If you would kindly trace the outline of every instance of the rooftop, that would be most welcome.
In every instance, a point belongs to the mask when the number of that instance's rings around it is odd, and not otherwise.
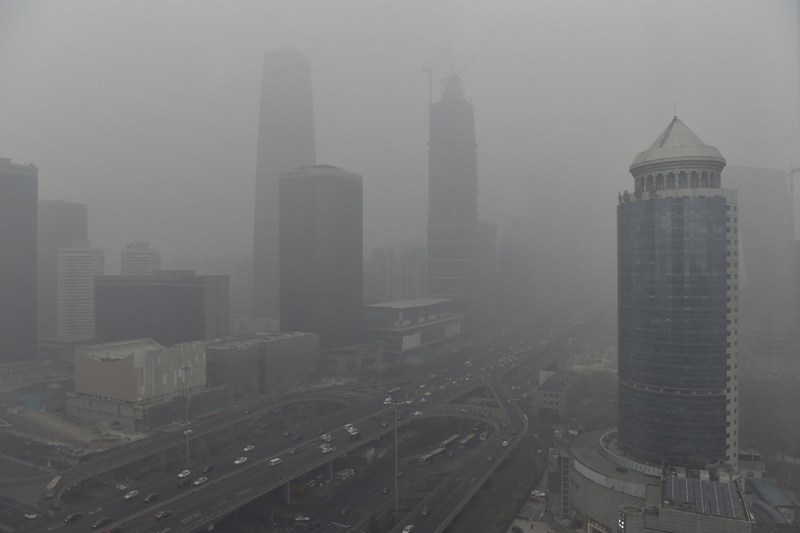
[[[713,160],[725,164],[725,160],[717,148],[707,145],[676,116],[648,149],[638,154],[631,165],[631,172],[636,167],[659,162],[680,161],[690,159]]]
[[[246,349],[255,345],[302,337],[316,334],[307,332],[280,331],[282,332],[262,332],[250,335],[234,337],[226,337],[216,339],[207,343],[207,348],[220,350],[241,349]]]
[[[162,345],[150,338],[141,338],[137,339],[90,345],[80,349],[84,354],[99,361],[119,360],[136,353],[143,353],[165,349]]]
[[[365,306],[371,308],[387,308],[399,310],[434,305],[451,301],[453,300],[449,298],[417,298],[417,299],[393,301],[372,304]]]
[[[671,475],[665,477],[662,482],[662,497],[666,505],[676,505],[681,508],[703,514],[739,519],[746,519],[744,503],[734,483],[728,483],[685,477],[678,477]]]

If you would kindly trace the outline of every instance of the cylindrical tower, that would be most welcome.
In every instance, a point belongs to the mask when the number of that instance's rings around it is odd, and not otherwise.
[[[704,143],[675,116],[653,145],[637,156],[630,168],[635,183],[633,193],[622,193],[618,208],[618,340],[619,440],[624,451],[635,459],[656,464],[702,467],[718,462],[735,463],[738,438],[737,320],[738,310],[738,216],[735,191],[721,188],[721,172],[726,162],[717,149]]]

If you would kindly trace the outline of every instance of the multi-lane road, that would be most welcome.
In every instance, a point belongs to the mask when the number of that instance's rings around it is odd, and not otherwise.
[[[124,531],[151,532],[188,532],[207,527],[239,508],[267,493],[277,490],[289,491],[287,484],[304,483],[304,475],[330,463],[334,459],[383,437],[395,430],[394,423],[403,426],[424,418],[443,416],[472,418],[494,427],[496,437],[474,443],[469,455],[459,462],[459,467],[425,497],[410,515],[398,524],[398,530],[411,521],[421,531],[441,531],[515,446],[515,440],[527,430],[527,419],[509,399],[508,388],[502,379],[525,362],[531,373],[550,362],[555,355],[544,357],[549,343],[564,335],[572,323],[543,335],[478,351],[470,365],[458,365],[438,376],[406,381],[403,391],[415,391],[415,405],[401,407],[406,413],[401,421],[394,420],[396,406],[383,404],[383,395],[359,393],[345,388],[333,393],[309,391],[285,399],[280,405],[250,406],[230,415],[195,425],[190,439],[204,439],[231,426],[260,418],[269,421],[271,434],[253,439],[253,449],[245,452],[242,446],[228,446],[211,461],[207,459],[185,465],[191,472],[189,486],[179,487],[178,470],[166,472],[149,482],[120,491],[111,486],[96,493],[65,497],[65,506],[58,515],[15,524],[17,530],[84,531],[99,520],[107,518],[113,523],[102,528],[117,527]],[[179,431],[110,453],[98,460],[65,474],[66,484],[79,483],[185,442]],[[271,412],[281,405],[317,400],[344,401],[344,407],[320,418],[293,424],[284,420],[272,424]],[[496,399],[494,408],[460,404],[470,391],[490,389]],[[319,431],[329,432],[335,437],[333,453],[321,454]],[[352,422],[359,429],[360,439],[351,442],[342,426]],[[81,513],[81,519],[68,523],[62,522],[69,513]],[[329,526],[326,519],[318,530],[342,531],[338,525]],[[390,506],[394,496],[381,495],[377,501]],[[145,503],[143,497],[154,492],[159,495],[156,501]],[[391,471],[385,483],[393,490],[395,473]],[[131,490],[140,491],[136,497],[125,499],[122,495]],[[349,493],[358,494],[358,485],[350,483]],[[422,390],[435,390],[437,395],[423,396]],[[338,512],[339,506],[335,501],[328,513]],[[418,514],[423,506],[430,510],[424,517]],[[248,457],[243,464],[234,464],[238,457]],[[271,467],[270,461],[278,456],[282,461]],[[201,484],[193,484],[201,476],[208,479]],[[214,466],[211,472],[200,471],[207,466]]]

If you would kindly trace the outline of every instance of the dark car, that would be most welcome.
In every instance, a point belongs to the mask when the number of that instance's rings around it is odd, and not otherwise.
[[[158,493],[154,492],[147,495],[144,499],[144,503],[149,503],[157,501],[160,497]]]
[[[184,488],[190,485],[191,484],[191,480],[188,478],[182,478],[178,483],[178,487],[180,488]]]
[[[63,522],[66,523],[70,523],[78,520],[83,516],[79,513],[73,513],[64,518]]]
[[[111,518],[103,518],[98,520],[92,524],[92,529],[99,529],[104,526],[109,524],[113,521],[112,520]]]
[[[154,515],[156,520],[161,520],[166,518],[172,515],[172,511],[170,510],[163,510],[158,512]]]
[[[201,470],[202,473],[206,473],[210,472],[214,470],[214,466],[212,465],[208,465],[204,467]]]
[[[389,493],[389,489],[390,488],[387,487],[383,488],[382,493],[383,495],[384,493],[384,495]]]

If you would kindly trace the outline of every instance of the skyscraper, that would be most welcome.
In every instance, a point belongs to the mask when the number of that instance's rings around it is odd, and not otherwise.
[[[73,241],[71,247],[58,248],[57,261],[57,336],[79,336],[87,338],[94,338],[95,304],[95,277],[104,275],[104,255],[103,250],[91,247],[91,242],[87,240]]]
[[[361,341],[361,320],[363,301],[363,249],[362,180],[360,176],[329,165],[316,165],[282,175],[280,183],[281,329],[319,333],[321,348],[341,347]]]
[[[56,268],[58,249],[71,246],[73,241],[86,240],[88,236],[88,209],[87,204],[63,201],[40,201],[38,205],[38,238],[37,242],[38,254],[37,264],[38,320],[39,337],[51,337],[57,335],[57,275]]]
[[[133,242],[126,246],[126,249],[121,252],[121,275],[126,276],[145,276],[153,274],[154,271],[161,270],[161,259],[159,251],[149,247],[149,242]]]
[[[312,92],[309,63],[306,57],[291,48],[269,52],[264,59],[260,111],[255,198],[255,213],[253,267],[253,315],[277,319],[279,311],[279,181],[281,173],[293,171],[299,167],[316,164]]]
[[[36,289],[37,267],[37,216],[38,170],[36,166],[15,164],[9,158],[0,158],[0,251],[0,337],[0,362],[17,361],[36,358],[37,349],[37,293]]]
[[[464,98],[461,81],[456,75],[444,80],[441,100],[432,104],[430,109],[428,259],[428,291],[431,296],[452,297],[464,301],[469,318],[469,310],[474,304],[479,284],[478,252],[477,161],[473,105]]]
[[[650,147],[638,155],[629,169],[634,178],[634,191],[621,194],[618,207],[618,340],[619,440],[622,450],[633,458],[658,465],[700,467],[721,462],[736,464],[738,449],[738,366],[737,362],[738,310],[738,247],[736,191],[721,188],[721,172],[726,162],[717,149],[704,143],[676,117]]]

